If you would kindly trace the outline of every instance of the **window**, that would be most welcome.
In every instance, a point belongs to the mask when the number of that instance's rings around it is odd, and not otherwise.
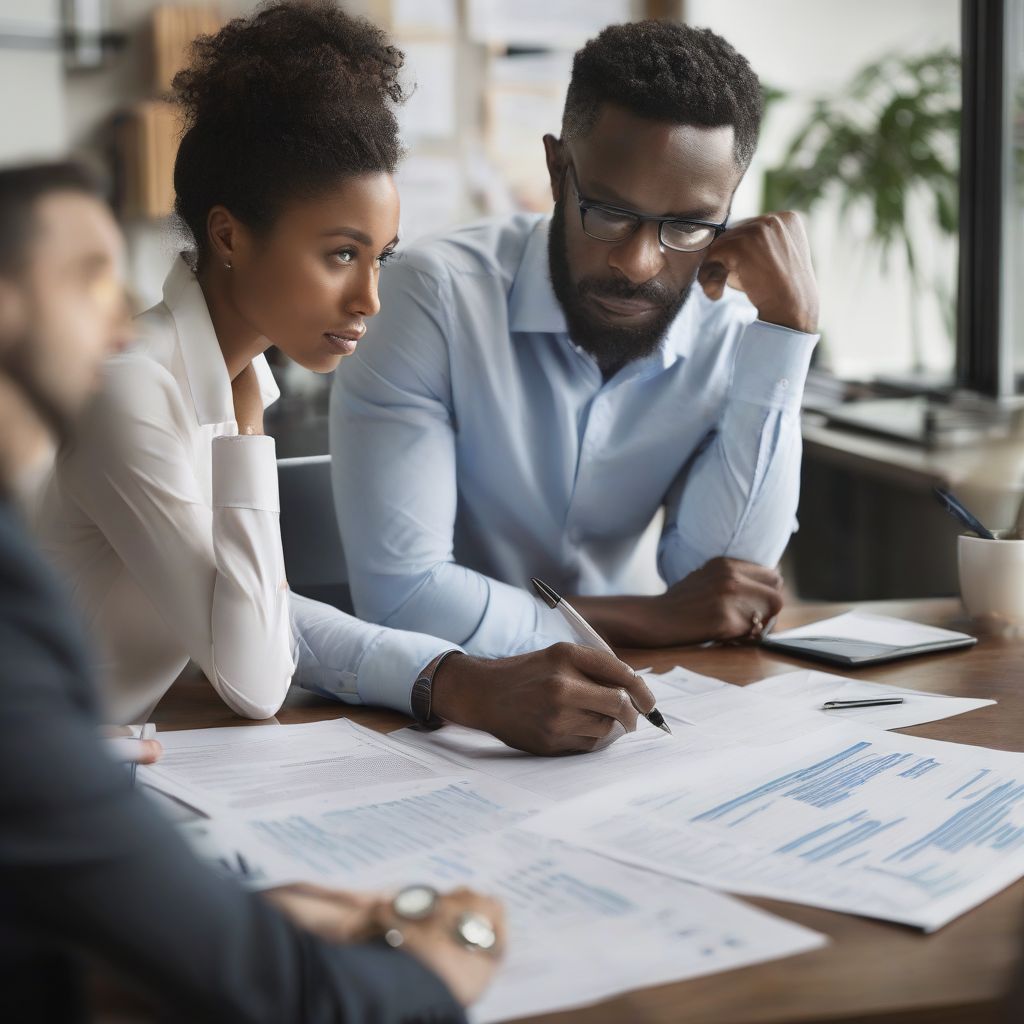
[[[822,363],[843,378],[895,377],[931,386],[951,383],[956,361],[957,224],[959,145],[961,11],[959,0],[860,0],[856,5],[804,0],[767,4],[753,0],[689,0],[684,8],[688,22],[718,31],[750,60],[769,93],[760,149],[738,194],[733,216],[752,216],[786,198],[806,216],[822,297]]]

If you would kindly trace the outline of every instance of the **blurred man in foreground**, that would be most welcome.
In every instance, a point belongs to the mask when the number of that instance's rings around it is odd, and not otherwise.
[[[72,1022],[86,1017],[75,958],[87,952],[117,969],[172,1015],[191,1021],[462,1021],[463,1009],[479,995],[494,971],[495,957],[466,939],[460,923],[468,913],[489,926],[500,948],[500,908],[466,890],[437,898],[433,914],[415,921],[403,919],[391,901],[304,886],[269,894],[277,908],[221,879],[198,863],[175,832],[130,785],[128,777],[103,748],[85,641],[63,595],[34,551],[14,507],[14,495],[50,443],[73,444],[75,415],[97,385],[103,359],[127,342],[128,321],[119,269],[123,248],[117,227],[88,173],[69,163],[0,171],[0,651],[0,1020]],[[373,940],[386,933],[401,950]]]

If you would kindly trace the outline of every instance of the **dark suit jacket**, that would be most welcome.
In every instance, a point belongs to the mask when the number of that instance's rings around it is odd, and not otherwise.
[[[193,1022],[366,1022],[463,1021],[463,1013],[440,980],[411,956],[380,946],[332,946],[300,931],[260,899],[221,879],[198,862],[171,826],[130,785],[126,771],[108,757],[97,734],[97,713],[84,640],[59,588],[42,563],[9,505],[0,499],[0,1020],[67,1023],[83,1019],[84,1007],[77,986],[76,955],[83,951],[102,958],[152,997],[172,1017]]]

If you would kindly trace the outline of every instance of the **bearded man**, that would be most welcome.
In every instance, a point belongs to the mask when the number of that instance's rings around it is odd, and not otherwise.
[[[574,638],[563,621],[530,593],[530,577],[539,576],[566,597],[611,645],[655,647],[758,635],[782,605],[777,566],[796,522],[801,454],[799,403],[817,332],[818,298],[806,237],[797,216],[783,212],[729,224],[733,196],[755,151],[762,112],[761,86],[746,60],[714,32],[651,20],[609,27],[576,54],[560,137],[543,137],[554,204],[553,216],[521,215],[471,225],[412,246],[381,274],[381,307],[360,350],[336,375],[331,405],[331,450],[335,497],[353,600],[360,617],[441,636],[482,657],[506,656]],[[665,516],[656,560],[664,594],[629,593],[628,581],[642,535],[661,508]],[[468,689],[438,698],[461,717],[494,696]]]

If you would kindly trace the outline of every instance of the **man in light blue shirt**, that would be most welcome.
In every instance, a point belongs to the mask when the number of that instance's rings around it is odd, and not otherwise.
[[[476,224],[412,247],[381,275],[381,311],[359,352],[336,376],[330,410],[335,493],[354,603],[361,617],[443,637],[480,656],[502,657],[572,637],[560,620],[529,592],[530,577],[540,577],[571,600],[612,645],[653,647],[756,634],[781,606],[776,566],[795,523],[801,453],[799,404],[817,330],[817,292],[802,226],[793,214],[767,215],[725,229],[733,194],[754,152],[761,114],[760,84],[745,60],[715,34],[676,24],[647,22],[610,27],[577,54],[560,138],[544,137],[555,207],[552,218],[529,215]],[[666,593],[643,597],[622,592],[639,539],[661,508],[665,518],[656,560]]]

